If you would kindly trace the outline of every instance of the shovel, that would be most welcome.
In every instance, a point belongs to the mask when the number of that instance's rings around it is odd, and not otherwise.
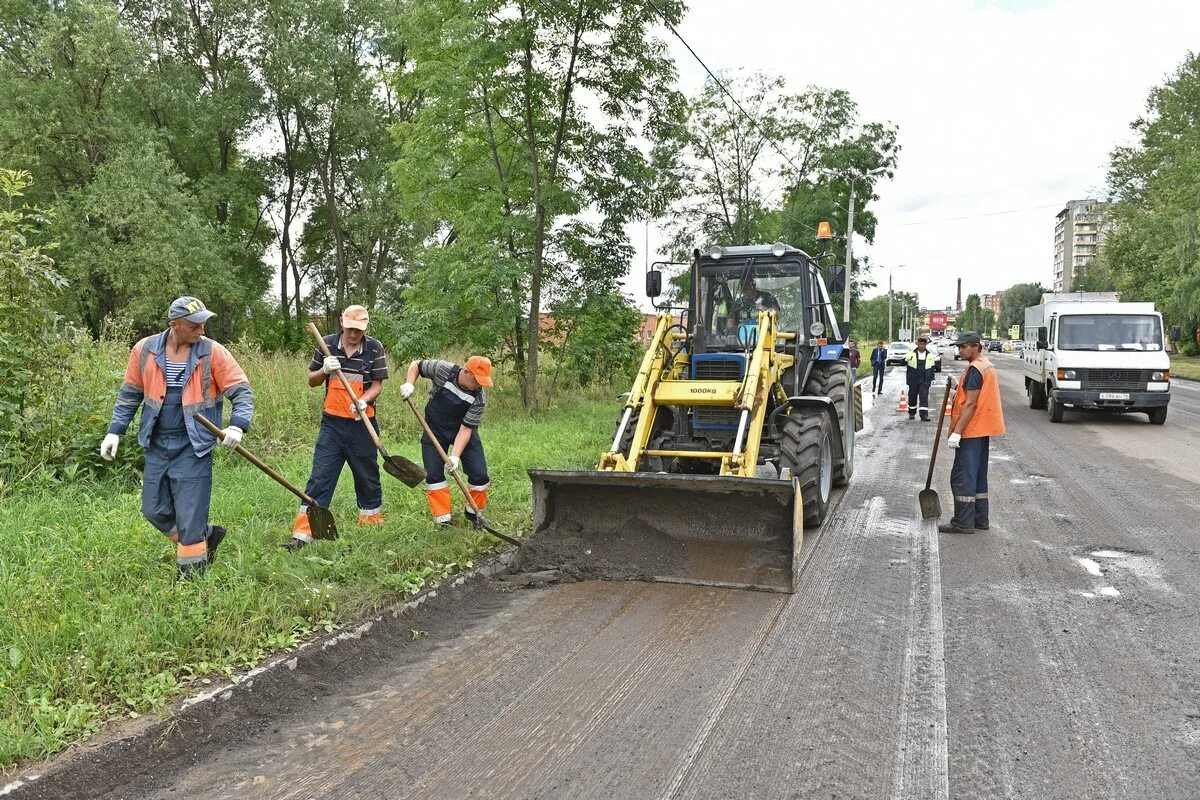
[[[359,415],[377,449],[383,457],[383,465],[386,472],[410,487],[415,487],[427,478],[424,468],[403,457],[390,455],[385,448],[366,414]],[[327,357],[332,355],[318,328],[310,322],[308,328],[314,336],[322,353]],[[340,369],[336,373],[352,402],[357,403],[358,399],[349,382]]]
[[[405,401],[421,425],[426,435],[430,439],[446,466],[447,470],[454,478],[475,518],[475,525],[485,530],[496,537],[515,546],[520,546],[520,541],[506,534],[497,531],[486,523],[480,510],[475,503],[457,470],[450,471],[450,461],[445,451],[422,416],[413,403],[411,397]]]
[[[937,519],[941,517],[940,499],[936,491],[931,488],[933,473],[945,417],[946,405],[945,398],[948,398],[953,386],[953,377],[947,377],[946,390],[944,395],[932,452],[925,489],[919,493],[919,503],[923,519]]]
[[[338,537],[335,521],[330,510],[317,504],[310,496],[300,490],[239,444],[234,448],[238,453],[266,474],[306,503],[306,513],[314,539],[332,540]],[[205,427],[219,440],[224,440],[224,431],[198,412],[194,418]]]

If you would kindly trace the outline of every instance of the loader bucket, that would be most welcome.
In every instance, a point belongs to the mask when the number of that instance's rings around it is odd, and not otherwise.
[[[580,579],[663,581],[784,592],[793,592],[797,561],[803,538],[802,503],[793,481],[682,474],[529,470],[533,485],[533,531],[520,550],[518,568],[525,571],[555,568]]]

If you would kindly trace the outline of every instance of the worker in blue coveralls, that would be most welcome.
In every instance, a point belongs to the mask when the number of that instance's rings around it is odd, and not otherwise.
[[[110,461],[116,457],[120,436],[125,434],[140,406],[141,410],[137,441],[144,449],[145,462],[142,493],[142,515],[176,544],[177,576],[191,578],[201,575],[212,560],[227,531],[224,527],[210,525],[208,519],[212,486],[212,451],[218,440],[194,419],[200,413],[216,425],[221,425],[223,398],[229,398],[233,407],[221,444],[233,449],[251,425],[255,398],[243,370],[225,347],[205,337],[205,324],[213,315],[198,298],[183,295],[170,304],[167,330],[141,339],[132,349],[107,433],[101,445],[100,456]]]

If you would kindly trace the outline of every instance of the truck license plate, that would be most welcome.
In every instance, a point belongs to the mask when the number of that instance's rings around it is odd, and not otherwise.
[[[1130,400],[1130,393],[1102,393],[1099,394],[1099,400]]]

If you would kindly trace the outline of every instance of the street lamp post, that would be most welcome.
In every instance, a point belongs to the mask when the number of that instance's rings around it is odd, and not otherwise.
[[[894,267],[889,267],[888,274],[888,336],[892,337],[894,332],[893,325],[893,298],[892,275],[893,271],[897,269],[903,269],[908,265],[899,265]]]

